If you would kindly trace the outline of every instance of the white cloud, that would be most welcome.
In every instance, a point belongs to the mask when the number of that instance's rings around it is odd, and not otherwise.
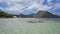
[[[39,3],[40,5],[44,3],[42,2],[45,2],[45,0],[40,0]]]
[[[32,3],[31,5],[26,8],[27,9],[31,10],[35,8],[40,8],[38,7],[42,6],[36,3]]]
[[[2,2],[4,1],[0,0],[0,3],[4,3]]]
[[[0,7],[0,11],[1,10],[4,8]]]
[[[34,0],[1,0],[4,2],[8,4],[8,5],[21,2],[24,3],[29,3],[33,1]]]
[[[24,10],[31,10],[35,9],[38,10],[34,12],[37,13],[39,11],[49,11],[52,7],[53,6],[41,5],[35,2],[34,2]]]
[[[41,5],[36,3],[32,3],[32,5],[25,9],[27,10],[31,10],[35,8],[37,8],[37,10],[48,10],[52,8],[51,6],[43,5]]]
[[[43,2],[46,0],[2,0],[4,1],[0,0],[0,1],[4,2],[9,6],[3,10],[8,11],[14,11],[21,12],[25,10],[33,10],[35,8],[38,10],[36,11],[43,10],[48,10],[52,8],[52,7],[45,5],[43,5]],[[47,0],[47,2],[51,2],[51,0]],[[23,4],[20,4],[21,3]]]
[[[41,5],[45,0],[0,0],[0,1],[4,2],[9,5],[16,3],[19,3],[20,2],[29,4],[35,1],[38,3],[38,1]]]
[[[54,6],[54,7],[59,8],[60,8],[60,3],[56,3]]]
[[[6,8],[5,10],[8,11],[14,11],[21,12],[23,10],[24,6],[20,4],[14,4],[14,5]]]
[[[47,2],[51,2],[53,0],[47,0]]]
[[[21,2],[21,0],[3,0],[6,4],[10,5],[18,2]]]
[[[0,0],[1,1],[3,0]]]

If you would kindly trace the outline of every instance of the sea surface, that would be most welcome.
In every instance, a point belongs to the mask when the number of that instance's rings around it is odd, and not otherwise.
[[[0,34],[60,34],[60,19],[58,18],[0,18]]]

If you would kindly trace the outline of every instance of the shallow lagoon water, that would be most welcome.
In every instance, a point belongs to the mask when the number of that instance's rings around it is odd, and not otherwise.
[[[52,18],[54,19],[50,18],[0,18],[0,34],[60,34],[60,19],[56,18],[57,19]],[[27,21],[32,21],[36,23],[31,23]],[[43,23],[41,22],[37,22],[39,21],[43,21]]]

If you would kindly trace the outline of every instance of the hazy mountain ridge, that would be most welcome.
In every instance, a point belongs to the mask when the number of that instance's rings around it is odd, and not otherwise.
[[[11,18],[15,17],[20,18],[60,18],[60,16],[52,14],[52,13],[45,11],[40,11],[34,14],[35,13],[28,15],[21,14],[17,15],[9,14],[4,12],[0,10],[0,18],[4,18],[2,17],[7,18]]]
[[[33,15],[34,18],[60,18],[60,16],[52,14],[52,13],[45,11],[40,11]]]

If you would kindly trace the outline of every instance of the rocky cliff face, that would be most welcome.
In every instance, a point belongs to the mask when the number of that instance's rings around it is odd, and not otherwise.
[[[34,16],[31,17],[36,18],[60,18],[60,16],[58,16],[46,11],[40,11],[37,13],[32,15]]]

